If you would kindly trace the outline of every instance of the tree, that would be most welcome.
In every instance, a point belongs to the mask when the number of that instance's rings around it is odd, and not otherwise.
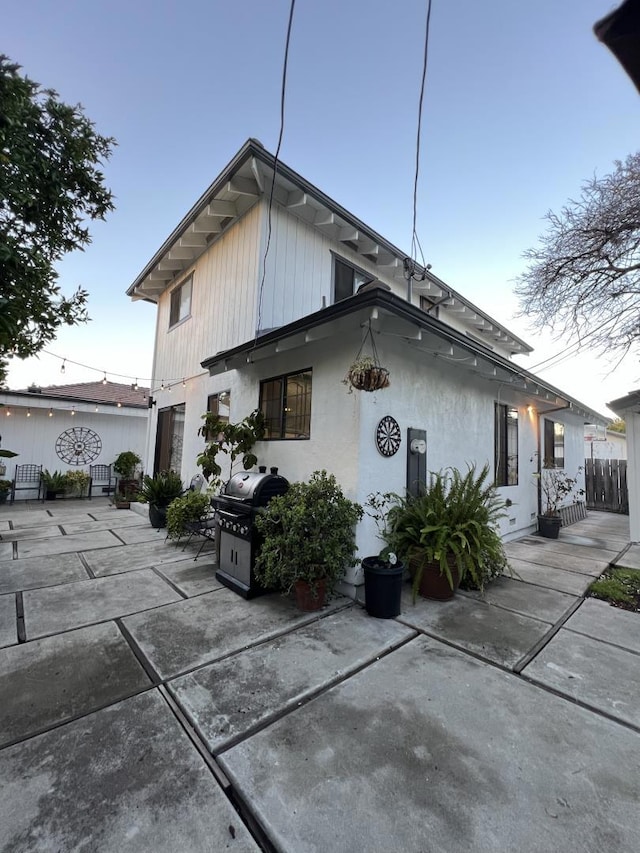
[[[583,185],[580,198],[569,201],[559,214],[550,211],[546,216],[549,225],[538,246],[524,255],[531,263],[514,288],[521,301],[521,316],[526,315],[563,337],[584,343],[602,352],[626,354],[640,337],[640,152],[628,156],[624,162],[616,161],[614,172],[601,178],[595,177]]]
[[[626,424],[625,419],[617,418],[612,422],[607,425],[607,430],[619,433],[626,434]]]
[[[0,54],[0,385],[4,382],[10,356],[25,358],[40,351],[55,335],[61,324],[71,325],[88,320],[86,308],[87,292],[80,287],[70,298],[61,295],[55,264],[67,253],[91,243],[86,220],[104,219],[113,206],[111,192],[106,188],[100,167],[111,153],[115,140],[98,134],[80,105],[70,106],[61,102],[55,92],[19,74],[20,67]]]

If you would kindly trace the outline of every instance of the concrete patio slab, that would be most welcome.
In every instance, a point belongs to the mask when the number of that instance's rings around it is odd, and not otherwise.
[[[557,552],[569,556],[573,556],[583,558],[589,560],[605,560],[609,563],[620,552],[615,548],[610,549],[588,545],[581,545],[559,539],[557,540],[529,536],[519,540],[519,544],[532,546],[547,551]]]
[[[13,543],[5,541],[0,541],[0,560],[11,560],[13,556]]]
[[[518,559],[510,558],[509,562],[521,581],[526,583],[557,590],[576,596],[582,595],[586,590],[594,578],[591,576],[527,562]]]
[[[0,807],[0,850],[15,853],[34,853],[38,851],[99,851],[105,853],[152,851],[159,853],[230,851],[237,853],[259,853],[259,849],[157,690],[128,700],[0,752],[0,774],[5,782]]]
[[[47,538],[58,537],[63,535],[59,527],[51,524],[46,526],[30,528],[23,528],[11,530],[2,534],[2,540],[5,542],[10,542],[28,539],[30,540]]]
[[[589,597],[562,627],[606,642],[617,645],[640,654],[640,614],[620,609],[612,606],[606,602]]]
[[[607,567],[610,561],[601,559],[595,560],[582,556],[573,556],[557,552],[553,552],[544,548],[538,548],[534,545],[524,544],[515,542],[506,544],[505,551],[509,560],[518,559],[523,561],[589,575],[597,578]]]
[[[123,528],[136,527],[144,526],[145,522],[138,515],[127,511],[122,511],[125,517],[121,519],[117,516],[112,514],[104,514],[95,520],[65,522],[63,519],[60,523],[66,534],[90,533],[97,530],[115,530],[119,531]]]
[[[619,566],[636,569],[640,569],[640,545],[636,544],[631,544],[629,548],[614,564]]]
[[[450,601],[438,602],[418,598],[414,606],[411,602],[410,590],[403,597],[402,615],[398,619],[403,623],[467,650],[484,659],[512,669],[551,628],[549,623],[522,615],[462,596],[457,596]]]
[[[17,623],[16,600],[14,595],[2,595],[0,598],[0,648],[16,644],[18,642],[17,631]]]
[[[127,545],[149,542],[155,542],[161,544],[165,544],[166,535],[166,529],[158,530],[142,520],[142,524],[119,529],[117,532],[118,537]],[[167,540],[166,545],[175,545],[175,543]]]
[[[113,549],[96,550],[83,555],[93,572],[98,576],[111,575],[180,560],[184,560],[189,553],[194,553],[198,549],[191,547],[184,553],[169,542],[165,544],[163,536],[161,541],[155,541],[123,546]]]
[[[415,635],[415,631],[390,620],[374,620],[359,609],[351,608],[302,627],[289,634],[178,678],[167,685],[170,690],[202,736],[212,753],[285,711],[294,708],[306,697],[322,688],[327,687]]]
[[[495,580],[485,589],[484,600],[488,603],[494,605],[553,624],[559,620],[576,602],[577,597],[554,590],[535,586],[518,580],[502,577]],[[479,592],[463,593],[477,599],[483,598]]]
[[[3,532],[10,529],[10,525],[8,520],[6,521],[0,521],[0,532],[4,533]]]
[[[638,684],[640,680],[640,656],[628,651],[589,637],[561,629],[551,641],[523,671],[525,676],[615,717],[640,727],[640,708],[638,704]]]
[[[149,687],[150,681],[115,624],[107,623],[49,638],[0,650],[0,689],[3,700],[0,704],[0,744],[6,744],[101,707]]]
[[[277,849],[283,853],[425,851],[524,851],[536,853],[614,850],[618,853],[636,853],[640,819],[636,805],[640,794],[640,738],[638,734],[432,640],[418,638],[225,753],[218,760],[267,830]]]
[[[43,510],[34,510],[22,512],[18,511],[16,505],[10,505],[5,507],[2,513],[3,517],[10,518],[14,529],[30,528],[55,524],[51,514]]]
[[[91,534],[80,534],[58,537],[45,540],[29,540],[18,543],[18,557],[22,558],[83,551],[113,547],[120,544],[119,540],[109,531],[97,531]]]
[[[88,575],[77,554],[70,553],[45,557],[36,557],[0,562],[0,594],[4,593],[54,585],[87,579]]]
[[[223,588],[221,583],[216,579],[215,572],[218,564],[210,561],[211,557],[203,557],[195,561],[191,559],[185,560],[160,566],[157,571],[169,580],[186,595],[190,597]]]
[[[126,618],[123,622],[158,675],[164,679],[219,659],[242,649],[273,638],[279,634],[312,621],[346,604],[349,599],[337,599],[319,613],[313,614],[299,612],[292,602],[278,595],[263,596],[247,602],[229,589],[223,589],[151,611]]]
[[[107,578],[91,579],[79,582],[24,592],[23,599],[26,635],[29,639],[75,628],[80,626],[108,620],[182,600],[179,594],[151,570],[140,571]]]

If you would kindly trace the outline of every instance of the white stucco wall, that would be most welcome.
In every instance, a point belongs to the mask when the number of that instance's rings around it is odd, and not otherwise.
[[[627,442],[626,435],[607,430],[605,440],[599,441],[585,441],[584,446],[584,453],[585,459],[606,459],[627,460]]]

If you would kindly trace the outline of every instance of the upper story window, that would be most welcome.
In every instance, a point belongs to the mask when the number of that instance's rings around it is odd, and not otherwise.
[[[495,482],[497,486],[518,485],[518,410],[505,404],[495,403]]]
[[[193,276],[191,275],[171,292],[169,327],[176,325],[190,316],[191,310],[192,286]]]
[[[565,463],[564,436],[565,429],[564,424],[545,419],[544,424],[544,449],[543,466],[546,468],[564,468]]]
[[[335,255],[333,258],[333,302],[337,302],[353,295],[361,285],[370,281],[375,277],[355,267]]]
[[[265,418],[265,439],[308,439],[310,435],[312,376],[311,368],[300,372],[281,376],[262,381],[260,385],[260,396],[259,407]]]

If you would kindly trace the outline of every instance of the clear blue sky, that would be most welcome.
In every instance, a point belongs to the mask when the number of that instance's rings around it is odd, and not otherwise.
[[[61,263],[61,285],[69,293],[81,284],[90,291],[91,325],[62,331],[50,351],[109,372],[150,377],[155,307],[129,301],[124,291],[182,216],[249,135],[258,138],[273,152],[279,128],[279,93],[289,0],[247,0],[243,3],[196,0],[179,2],[32,0],[4,5],[1,49],[41,84],[57,89],[64,101],[81,102],[102,133],[116,137],[119,145],[105,172],[116,197],[116,211],[93,229],[93,245]],[[536,347],[527,367],[564,347],[511,318],[517,307],[511,294],[513,280],[523,268],[522,252],[537,241],[544,213],[576,195],[584,178],[609,171],[613,162],[640,147],[640,99],[621,67],[592,34],[592,24],[615,6],[608,0],[540,0],[536,3],[498,0],[483,4],[467,0],[433,0],[429,64],[423,123],[418,232],[432,271]],[[365,0],[298,0],[292,33],[284,140],[281,155],[285,162],[400,247],[410,246],[416,117],[426,3],[421,0],[374,4]],[[634,356],[607,378],[603,361],[581,356],[540,375],[597,409],[640,383],[640,369]],[[68,368],[62,377],[59,361],[43,356],[11,367],[9,387],[97,379],[99,374]]]

